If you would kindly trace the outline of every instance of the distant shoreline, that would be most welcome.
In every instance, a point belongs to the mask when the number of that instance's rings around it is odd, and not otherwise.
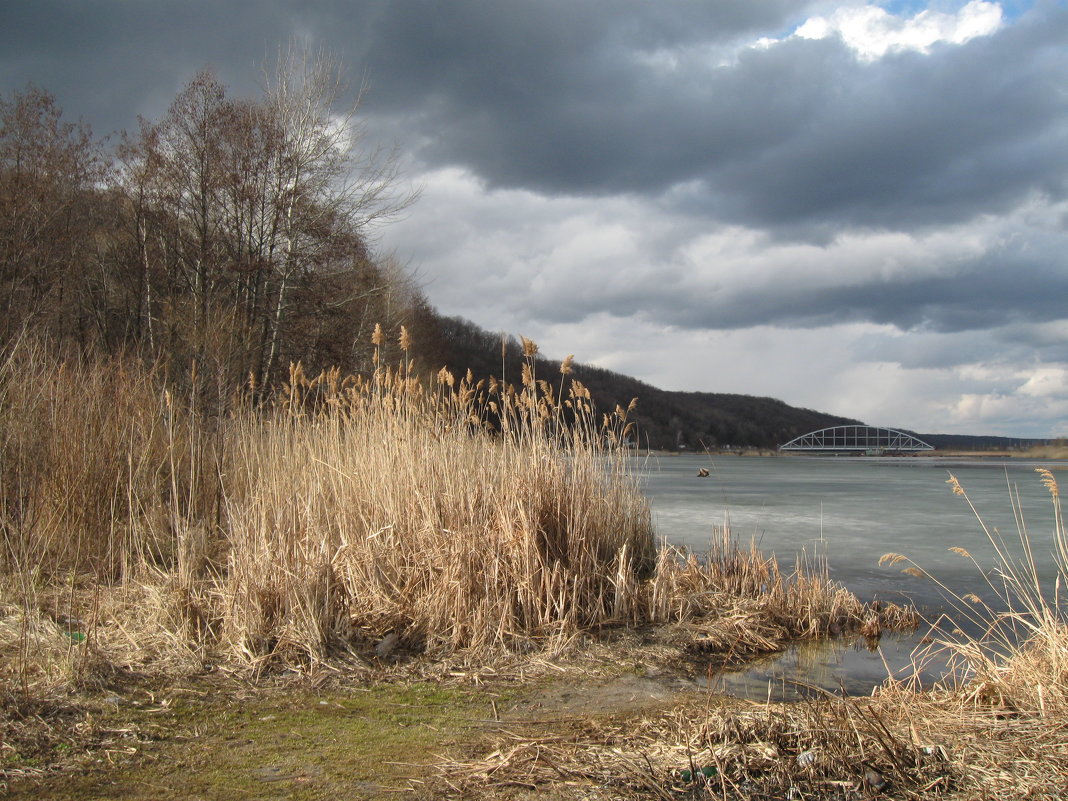
[[[1060,446],[1044,446],[1022,450],[967,450],[951,449],[902,454],[885,455],[885,458],[926,458],[996,459],[1068,461],[1068,447]],[[785,454],[778,450],[750,448],[738,448],[729,450],[693,451],[688,450],[682,451],[651,449],[639,449],[635,451],[636,455],[661,457],[702,456],[752,457],[757,456],[794,456],[799,455],[812,456],[821,454]],[[866,455],[858,452],[850,455],[859,457]],[[831,458],[832,453],[823,454]]]

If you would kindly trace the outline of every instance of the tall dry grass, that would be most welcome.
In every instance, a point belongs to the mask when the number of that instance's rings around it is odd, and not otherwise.
[[[907,563],[906,572],[926,576],[940,587],[951,611],[942,620],[934,622],[935,642],[920,655],[921,667],[927,660],[948,661],[947,685],[977,703],[996,702],[1023,713],[1044,715],[1068,713],[1068,535],[1061,507],[1060,489],[1053,473],[1047,468],[1036,468],[1039,479],[1050,494],[1051,510],[1048,536],[1031,534],[1017,492],[1010,486],[1010,499],[1017,530],[1007,534],[987,525],[958,479],[951,474],[948,481],[954,493],[968,505],[994,552],[996,561],[993,566],[981,566],[965,548],[949,547],[949,551],[973,564],[977,578],[974,592],[958,594],[900,553],[884,554],[880,563],[891,565]],[[1048,543],[1039,550],[1036,542]]]
[[[221,490],[213,465],[218,455],[217,440],[165,390],[160,376],[133,361],[57,357],[42,342],[22,341],[0,361],[0,674],[23,684],[86,679],[87,668],[102,662],[96,645],[106,593],[119,589],[131,608],[117,613],[114,619],[128,622],[146,611],[130,597],[148,577],[179,576],[184,572],[183,552],[192,532],[217,519]]]
[[[528,367],[520,389],[443,375],[427,388],[402,371],[381,370],[369,380],[342,381],[333,373],[308,382],[295,367],[281,407],[266,415],[244,415],[234,422],[226,512],[229,548],[225,635],[234,648],[251,659],[290,646],[319,656],[359,631],[374,639],[395,632],[405,643],[434,651],[474,648],[568,633],[607,622],[618,612],[617,577],[649,574],[654,543],[648,506],[630,479],[626,453],[604,444],[621,433],[623,415],[594,426],[584,389],[574,382],[563,399]],[[565,412],[577,409],[578,420],[565,420]]]
[[[26,571],[46,582],[66,573],[89,574],[103,580],[114,580],[145,564],[171,565],[182,519],[210,519],[216,492],[211,475],[201,476],[201,469],[213,461],[211,443],[200,430],[195,417],[180,411],[155,374],[132,362],[117,359],[104,362],[54,358],[41,345],[27,344],[10,352],[0,366],[0,530],[4,536],[0,562],[7,570]]]
[[[70,658],[92,652],[128,665],[201,665],[221,660],[259,667],[279,661],[306,666],[349,653],[384,656],[394,648],[430,654],[560,646],[579,633],[608,625],[687,624],[703,646],[740,653],[777,647],[784,639],[860,627],[876,631],[894,616],[863,605],[819,570],[800,565],[790,573],[754,549],[738,549],[725,531],[704,559],[657,545],[649,508],[636,479],[641,463],[626,444],[633,436],[626,408],[598,414],[585,387],[570,377],[570,358],[550,377],[535,374],[535,344],[524,339],[526,361],[517,385],[442,372],[430,381],[414,376],[406,332],[402,331],[403,360],[362,377],[327,372],[311,378],[297,364],[268,409],[237,401],[227,416],[208,418],[169,393],[163,376],[132,363],[59,360],[42,347],[22,344],[0,365],[0,419],[2,574],[0,630],[53,632]],[[26,680],[36,640],[26,634],[3,662]]]
[[[1059,460],[1068,459],[1068,442],[1062,438],[1043,445],[1037,445],[1027,449],[1020,454],[1023,458],[1038,460]]]

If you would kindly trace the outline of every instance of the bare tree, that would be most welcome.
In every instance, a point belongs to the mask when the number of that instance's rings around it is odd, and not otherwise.
[[[398,214],[416,199],[417,191],[397,195],[398,169],[394,152],[361,149],[364,130],[357,114],[367,86],[362,86],[355,99],[338,113],[335,109],[346,88],[340,64],[323,50],[314,53],[292,45],[280,52],[273,71],[264,74],[265,103],[281,134],[276,188],[276,212],[280,221],[282,253],[277,270],[273,317],[265,321],[266,346],[260,372],[264,377],[272,374],[293,278],[302,270],[323,266],[317,249],[331,240],[322,236],[306,238],[307,231],[322,232],[324,226],[363,236],[370,225]]]
[[[396,158],[389,152],[363,150],[358,116],[360,95],[337,112],[344,88],[339,66],[323,54],[292,48],[281,52],[273,70],[265,78],[262,100],[233,100],[210,71],[199,74],[177,97],[159,123],[143,123],[138,137],[128,139],[121,150],[122,181],[131,220],[125,256],[130,274],[138,276],[137,329],[190,375],[195,362],[202,377],[211,372],[221,387],[251,374],[258,386],[266,386],[286,358],[306,358],[307,349],[353,333],[350,316],[387,311],[378,298],[395,297],[402,282],[375,264],[366,245],[369,227],[406,209],[417,193],[400,193]]]
[[[81,291],[87,278],[93,239],[92,194],[103,178],[105,167],[99,143],[95,142],[87,125],[62,122],[62,113],[50,93],[31,87],[7,100],[0,98],[0,343],[26,325],[41,326],[54,336],[84,335],[90,317]]]

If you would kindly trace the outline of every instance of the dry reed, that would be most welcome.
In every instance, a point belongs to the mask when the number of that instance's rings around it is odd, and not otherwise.
[[[40,615],[57,638],[62,614],[85,620],[85,653],[106,654],[118,667],[173,666],[196,669],[217,660],[259,668],[278,663],[311,667],[332,659],[386,660],[406,651],[441,656],[462,651],[480,659],[491,650],[558,649],[582,632],[613,625],[673,624],[699,649],[738,655],[780,647],[784,638],[892,624],[894,615],[862,604],[819,570],[800,564],[789,574],[754,548],[738,549],[724,530],[705,559],[656,545],[648,505],[634,477],[640,463],[626,444],[634,437],[627,407],[599,416],[585,387],[571,376],[570,356],[553,378],[536,375],[534,342],[524,341],[525,360],[519,386],[442,372],[433,380],[418,380],[409,359],[410,337],[401,331],[405,361],[393,369],[379,363],[370,377],[344,377],[332,370],[310,379],[297,364],[269,409],[238,401],[227,416],[208,418],[166,390],[163,377],[128,361],[58,360],[41,347],[21,344],[0,367],[1,565],[6,578],[0,597],[28,633]],[[48,651],[27,633],[23,651]],[[52,599],[66,586],[65,612]],[[376,350],[385,342],[376,328]]]

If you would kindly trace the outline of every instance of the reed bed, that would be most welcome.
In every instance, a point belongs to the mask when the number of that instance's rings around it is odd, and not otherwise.
[[[481,759],[464,762],[445,761],[437,766],[437,779],[459,798],[492,788],[519,787],[534,789],[565,784],[600,787],[604,797],[619,798],[801,799],[810,798],[846,800],[879,797],[920,798],[959,787],[957,767],[950,763],[938,740],[924,741],[891,730],[893,710],[841,699],[824,698],[784,706],[748,702],[723,709],[682,706],[639,720],[594,722],[566,733],[545,736],[524,728],[504,726],[494,748]]]
[[[306,376],[297,364],[269,408],[254,408],[236,392],[231,412],[213,418],[167,388],[166,376],[133,362],[54,358],[45,348],[22,342],[0,364],[0,676],[4,728],[42,718],[40,699],[54,691],[109,686],[127,671],[193,673],[219,665],[235,671],[391,663],[416,655],[454,664],[491,664],[498,655],[542,660],[605,627],[659,627],[672,643],[710,664],[733,662],[799,637],[911,627],[918,622],[913,609],[861,602],[827,578],[826,565],[801,560],[791,568],[718,530],[706,554],[686,553],[657,543],[638,483],[627,408],[599,415],[565,361],[558,376],[535,375],[533,342],[524,342],[528,360],[516,385],[443,374],[418,381],[403,339],[404,362],[364,377]],[[958,670],[934,692],[890,682],[869,699],[825,697],[795,705],[684,706],[623,726],[593,719],[551,737],[511,727],[485,759],[439,765],[436,775],[457,793],[500,784],[533,787],[572,782],[623,797],[795,798],[1062,797],[1068,790],[1068,636],[1062,594],[1068,585],[1068,544],[1055,474],[1039,471],[1053,503],[1052,556],[1059,576],[1051,588],[1038,581],[1040,562],[1022,521],[1014,546],[987,530],[1002,559],[983,595],[957,599],[958,615],[989,623],[983,637],[961,637],[947,624],[931,647],[950,652]]]
[[[949,662],[952,669],[945,680],[946,686],[978,705],[994,703],[1022,714],[1064,717],[1068,711],[1068,533],[1062,513],[1059,485],[1050,469],[1037,468],[1038,477],[1049,493],[1052,514],[1047,548],[1036,553],[1036,539],[1029,531],[1017,496],[1010,486],[1010,497],[1017,526],[1016,533],[1007,535],[986,525],[961,483],[951,474],[947,483],[972,511],[997,556],[993,569],[983,569],[966,549],[952,546],[949,550],[973,565],[977,579],[974,593],[955,594],[900,553],[885,554],[881,561],[887,565],[908,564],[902,571],[927,575],[940,586],[952,611],[943,620],[934,622],[931,646],[918,655],[920,660],[937,659]]]
[[[600,444],[616,423],[592,431],[555,429],[550,396],[532,382],[515,394],[503,388],[488,394],[470,380],[443,376],[436,390],[426,391],[396,372],[382,372],[369,383],[305,383],[295,369],[284,409],[267,417],[242,417],[232,456],[241,467],[241,480],[227,499],[230,545],[224,603],[232,612],[223,630],[234,648],[251,659],[289,647],[316,657],[357,634],[375,640],[394,634],[404,646],[437,653],[551,638],[608,622],[626,607],[625,584],[651,572],[653,541],[648,507],[627,479],[624,455]],[[306,390],[316,390],[317,410],[305,411]],[[580,403],[582,389],[573,385],[568,403]]]
[[[333,662],[376,664],[414,655],[491,660],[493,652],[558,652],[582,633],[614,626],[670,625],[694,650],[734,658],[778,648],[789,638],[910,624],[909,610],[862,605],[817,567],[801,564],[784,573],[774,558],[737,546],[724,530],[701,558],[657,543],[648,506],[635,478],[640,462],[626,443],[634,437],[627,407],[599,414],[566,359],[554,377],[535,374],[536,344],[524,339],[525,364],[516,385],[441,372],[427,381],[415,376],[407,333],[402,328],[400,365],[380,365],[370,376],[344,376],[333,370],[309,378],[297,364],[268,407],[255,407],[238,391],[228,414],[210,416],[168,389],[166,376],[131,361],[60,360],[38,345],[21,343],[0,366],[0,535],[0,628],[5,672],[23,687],[70,683],[71,671],[109,664],[116,670],[195,672],[214,665],[260,670],[279,665],[307,670]],[[373,345],[385,347],[379,328]]]

